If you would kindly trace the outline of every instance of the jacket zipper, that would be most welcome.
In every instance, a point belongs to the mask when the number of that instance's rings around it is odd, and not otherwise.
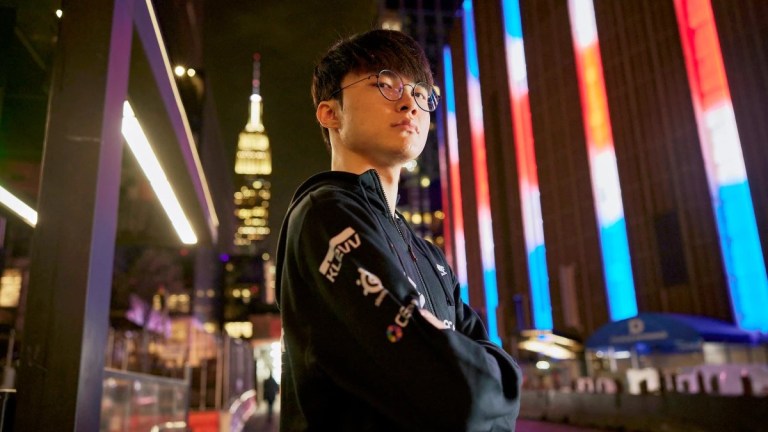
[[[419,267],[417,258],[410,243],[405,238],[399,226],[393,216],[389,216],[389,204],[386,195],[383,191],[383,187],[381,181],[380,176],[376,170],[374,170],[377,181],[377,192],[379,192],[385,203],[387,208],[388,219],[392,222],[404,243],[406,244],[408,251],[413,261],[422,284],[424,294],[431,309],[431,312],[436,314],[436,309],[432,300],[428,289],[427,288],[425,280]]]

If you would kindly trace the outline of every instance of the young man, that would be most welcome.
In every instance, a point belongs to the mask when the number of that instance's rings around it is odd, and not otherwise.
[[[375,30],[340,41],[328,51],[315,68],[312,89],[316,115],[331,150],[332,170],[312,177],[297,190],[282,227],[277,256],[277,282],[284,334],[281,416],[282,430],[353,431],[512,431],[519,407],[521,376],[515,360],[491,342],[479,317],[459,298],[459,284],[440,249],[418,237],[395,210],[401,167],[421,154],[429,131],[430,112],[435,110],[439,99],[425,54],[413,39],[397,31]]]

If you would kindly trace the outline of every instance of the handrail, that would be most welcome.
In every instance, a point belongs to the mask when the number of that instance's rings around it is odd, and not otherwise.
[[[256,390],[249,390],[245,392],[232,403],[229,409],[230,419],[230,432],[241,432],[243,429],[247,421],[256,411],[257,407],[256,394]]]
[[[171,385],[181,385],[186,386],[188,382],[186,378],[175,378],[165,377],[139,372],[128,371],[110,368],[104,368],[105,378],[107,377],[131,379],[140,379],[144,381],[163,383]]]

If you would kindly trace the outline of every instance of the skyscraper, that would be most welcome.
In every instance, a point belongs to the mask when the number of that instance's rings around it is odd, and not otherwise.
[[[253,91],[250,97],[249,119],[244,129],[239,136],[235,167],[238,188],[234,194],[234,199],[236,215],[239,221],[235,234],[234,243],[239,252],[249,254],[259,254],[263,248],[263,241],[270,233],[268,222],[272,166],[269,142],[262,120],[262,114],[263,102],[260,93],[260,56],[257,52],[253,58]]]

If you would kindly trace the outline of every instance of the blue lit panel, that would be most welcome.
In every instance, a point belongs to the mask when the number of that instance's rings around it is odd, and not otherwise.
[[[486,315],[490,340],[501,345],[498,329],[496,315],[498,304],[498,297],[490,200],[484,132],[483,109],[480,87],[479,64],[478,59],[472,1],[465,0],[463,4],[464,17],[463,21],[464,39],[466,58],[467,83],[473,165],[475,177],[474,181],[478,211],[478,223],[485,294]]]

